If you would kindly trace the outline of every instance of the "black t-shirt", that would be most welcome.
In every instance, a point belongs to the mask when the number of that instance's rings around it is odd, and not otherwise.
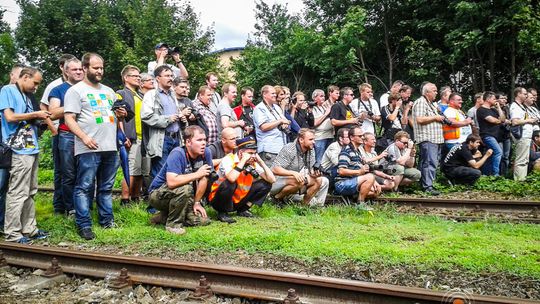
[[[208,146],[209,151],[210,150],[212,157],[212,159],[220,159],[224,157],[226,155],[223,148],[222,143],[220,140],[215,142],[214,142]]]
[[[442,165],[443,169],[453,168],[463,166],[469,167],[469,161],[473,159],[473,151],[469,150],[467,142],[462,144],[456,145],[452,147],[444,159]]]
[[[332,105],[331,109],[330,116],[331,119],[342,120],[347,120],[355,117],[350,107],[345,105],[342,101],[338,101],[338,102],[333,105]],[[341,128],[349,128],[356,125],[357,124],[349,124],[336,128],[335,129],[335,134],[337,134],[338,129]]]
[[[295,112],[294,120],[299,124],[300,128],[313,128],[314,124],[314,117],[312,113],[308,113],[307,110],[301,109],[300,109]]]
[[[398,110],[397,118],[393,121],[388,120],[388,116],[392,114],[394,112],[390,109],[390,105],[388,105],[383,107],[381,111],[382,125],[384,131],[384,135],[385,137],[390,139],[394,139],[393,137],[398,131],[403,129],[402,128],[401,124],[402,114],[401,109]]]
[[[499,134],[499,128],[500,130],[499,124],[494,124],[487,121],[486,119],[489,115],[495,118],[499,118],[498,110],[493,109],[489,109],[484,107],[480,107],[477,111],[477,119],[479,124],[480,134],[481,137],[487,136],[491,136],[497,138]]]

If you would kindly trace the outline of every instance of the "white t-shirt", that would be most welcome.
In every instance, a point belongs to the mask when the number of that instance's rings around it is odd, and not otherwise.
[[[372,112],[376,117],[381,115],[379,106],[376,100],[370,98],[369,102],[363,101],[365,102],[360,102],[359,99],[354,99],[350,104],[351,108],[356,115],[360,115],[360,113],[365,112]],[[369,132],[375,134],[375,127],[373,122],[371,118],[367,117],[362,123],[361,129],[365,132]]]
[[[157,61],[151,61],[150,63],[149,61],[147,68],[148,68],[148,72],[150,75],[154,75],[154,71],[157,67]],[[166,64],[167,66],[171,68],[175,77],[180,77],[180,70],[179,68],[175,66],[170,64]]]
[[[521,119],[521,120],[530,118],[529,114],[525,110],[524,106],[520,105],[515,102],[513,102],[510,107],[510,118],[513,119]],[[532,124],[524,124],[522,127],[522,138],[532,138],[533,128]]]
[[[60,77],[49,83],[45,89],[41,99],[40,102],[41,103],[46,105],[49,106],[49,96],[52,89],[62,84],[64,81],[62,77]],[[55,127],[58,128],[59,123],[59,119],[53,121]]]
[[[380,98],[380,108],[382,108],[386,106],[387,104],[388,106],[388,99],[390,94],[387,92],[388,93],[384,93]]]
[[[472,134],[472,129],[470,125],[460,127],[460,137],[457,139],[445,140],[446,143],[461,143],[465,142],[467,137],[471,134]],[[449,106],[443,113],[447,118],[451,118],[455,119],[459,121],[463,121],[467,118],[466,117],[463,112]]]
[[[315,129],[315,140],[319,140],[333,138],[334,136],[334,129],[331,123],[331,119],[329,114],[326,119],[317,127]],[[317,106],[313,108],[314,121],[315,120],[316,120],[325,114],[325,108],[322,106]]]

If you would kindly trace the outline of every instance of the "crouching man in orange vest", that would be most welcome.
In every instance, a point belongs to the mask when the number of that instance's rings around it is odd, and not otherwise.
[[[249,217],[253,217],[253,215],[249,210],[253,204],[261,206],[264,201],[271,188],[272,183],[277,180],[271,170],[258,155],[256,142],[251,136],[236,140],[237,148],[237,152],[227,154],[222,160],[217,171],[220,178],[212,184],[211,191],[208,198],[209,203],[218,213],[218,220],[229,223],[237,222],[227,214],[236,210],[238,216]]]

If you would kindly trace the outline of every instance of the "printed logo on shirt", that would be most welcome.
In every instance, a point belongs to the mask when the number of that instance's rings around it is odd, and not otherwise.
[[[114,114],[111,109],[113,103],[112,99],[109,95],[105,94],[99,94],[99,99],[95,98],[94,94],[86,94],[89,101],[95,120],[97,124],[101,124],[105,122],[115,123],[115,118]]]
[[[354,117],[351,111],[347,110],[346,115],[346,120],[354,118]]]

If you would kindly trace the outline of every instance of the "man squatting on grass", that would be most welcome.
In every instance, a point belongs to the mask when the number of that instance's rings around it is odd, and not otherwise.
[[[161,212],[152,221],[156,223],[164,223],[167,231],[177,234],[182,234],[186,233],[184,226],[206,225],[210,223],[205,210],[200,201],[205,194],[212,170],[212,159],[210,151],[206,146],[206,136],[204,130],[198,126],[187,126],[184,132],[185,147],[174,148],[168,156],[165,163],[153,181],[149,189],[149,204]]]

